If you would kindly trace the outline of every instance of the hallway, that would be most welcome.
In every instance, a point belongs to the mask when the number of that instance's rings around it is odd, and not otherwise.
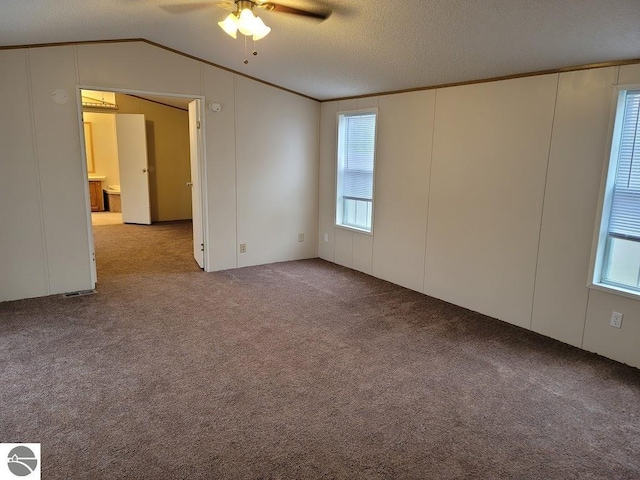
[[[184,273],[201,271],[193,258],[192,235],[192,220],[169,222],[160,222],[149,225],[116,224],[112,225],[93,225],[98,281],[98,289],[106,282],[114,280],[123,275],[132,275],[166,273]]]

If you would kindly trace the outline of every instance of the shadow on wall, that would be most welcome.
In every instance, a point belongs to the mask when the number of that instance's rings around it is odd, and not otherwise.
[[[145,120],[146,128],[147,151],[149,171],[153,174],[149,176],[149,194],[151,209],[151,215],[153,220],[157,220],[157,207],[159,203],[159,192],[157,178],[155,174],[157,170],[156,141],[155,136],[155,126],[153,121],[147,119]]]

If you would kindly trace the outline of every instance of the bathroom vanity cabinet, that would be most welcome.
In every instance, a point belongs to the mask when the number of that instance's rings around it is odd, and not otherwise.
[[[93,181],[89,180],[89,189],[91,205],[91,212],[104,211],[104,204],[102,186],[102,181]]]

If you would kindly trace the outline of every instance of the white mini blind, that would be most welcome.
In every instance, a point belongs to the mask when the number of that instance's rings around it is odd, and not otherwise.
[[[373,200],[373,176],[375,141],[376,115],[371,113],[345,116],[344,168],[343,173],[343,196],[354,199]]]
[[[626,97],[615,180],[609,224],[609,234],[615,237],[625,238],[640,241],[640,107],[640,90],[627,92]]]

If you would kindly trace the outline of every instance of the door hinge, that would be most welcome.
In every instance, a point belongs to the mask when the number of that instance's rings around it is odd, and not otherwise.
[[[201,243],[201,251],[204,251],[204,243]]]

